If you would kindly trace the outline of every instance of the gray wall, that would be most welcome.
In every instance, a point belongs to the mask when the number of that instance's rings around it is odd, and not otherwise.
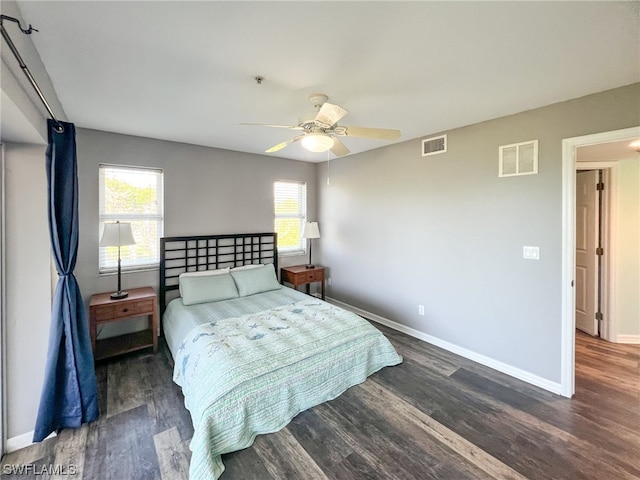
[[[615,285],[616,297],[613,303],[619,307],[613,314],[616,320],[615,329],[612,336],[614,340],[619,337],[640,340],[640,158],[635,160],[627,160],[619,162],[618,171],[617,199],[616,203],[618,207],[615,213],[617,222],[616,245],[617,256]]]
[[[310,163],[137,137],[78,128],[78,171],[80,192],[79,221],[80,243],[76,273],[85,300],[95,293],[113,291],[116,287],[116,276],[98,274],[98,242],[99,238],[98,207],[98,166],[102,163],[162,168],[164,172],[165,236],[256,232],[273,231],[273,181],[278,180],[294,180],[307,182],[308,214],[311,219],[316,218],[316,166]],[[158,289],[158,269],[136,273],[123,273],[122,282],[124,289],[150,285]],[[112,325],[102,331],[102,338],[141,326],[131,321],[124,329]],[[290,256],[279,259],[282,265],[304,263],[305,256]]]
[[[331,270],[329,296],[555,383],[560,383],[561,323],[562,139],[640,125],[640,84],[634,85],[446,132],[448,136],[448,152],[442,155],[422,157],[420,140],[414,140],[325,163],[319,167],[318,184],[319,219],[321,231],[320,258]],[[539,139],[539,174],[498,179],[498,146],[535,139]],[[540,261],[523,260],[523,245],[540,246]],[[425,305],[425,316],[418,315],[418,304]]]
[[[50,321],[51,295],[51,260],[47,213],[47,191],[44,156],[46,147],[14,144],[7,144],[5,148],[6,214],[5,218],[6,236],[6,319],[5,323],[7,374],[6,378],[7,426],[7,437],[11,438],[33,430],[39,402],[47,352]]]

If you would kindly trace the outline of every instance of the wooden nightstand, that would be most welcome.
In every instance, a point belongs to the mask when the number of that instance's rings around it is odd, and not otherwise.
[[[282,267],[280,274],[282,285],[286,282],[292,284],[295,289],[300,285],[306,285],[306,293],[310,294],[310,284],[316,282],[321,282],[321,298],[325,300],[325,267],[320,266],[316,266],[313,268],[308,268],[304,265],[296,265],[298,266]]]
[[[150,287],[129,289],[129,296],[123,299],[112,300],[109,293],[96,294],[91,297],[90,304],[90,334],[95,361],[153,346],[153,353],[157,352],[158,342],[157,334],[158,330],[158,320],[157,293]],[[104,339],[97,339],[97,329],[99,325],[142,316],[149,316],[149,328],[142,331]]]

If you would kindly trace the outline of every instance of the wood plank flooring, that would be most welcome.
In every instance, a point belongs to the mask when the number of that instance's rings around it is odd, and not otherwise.
[[[221,480],[408,479],[640,479],[640,347],[612,344],[578,333],[576,345],[576,395],[572,400],[562,398],[395,331],[378,325],[404,358],[402,365],[384,369],[334,400],[299,414],[286,428],[274,434],[258,436],[252,447],[222,457],[226,468]],[[158,354],[138,353],[97,365],[101,415],[98,421],[75,430],[64,430],[58,437],[4,456],[1,478],[40,479],[187,479],[190,454],[188,446],[194,430],[179,387],[172,383],[172,359],[163,341]],[[56,465],[73,466],[76,474],[49,474],[42,470]],[[32,465],[31,473],[19,475],[7,473],[18,465]]]

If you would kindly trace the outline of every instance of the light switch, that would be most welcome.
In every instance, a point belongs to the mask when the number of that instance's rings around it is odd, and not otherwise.
[[[523,259],[539,260],[539,247],[537,246],[523,246]]]

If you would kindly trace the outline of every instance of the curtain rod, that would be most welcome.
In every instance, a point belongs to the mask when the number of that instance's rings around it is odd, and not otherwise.
[[[64,132],[64,127],[54,114],[48,102],[45,97],[18,51],[5,28],[3,22],[7,20],[15,22],[23,33],[29,35],[35,30],[30,23],[27,29],[22,28],[19,20],[13,17],[4,15],[0,15],[0,29],[3,36],[23,72],[31,84],[53,120],[56,124],[56,131],[60,133]]]

